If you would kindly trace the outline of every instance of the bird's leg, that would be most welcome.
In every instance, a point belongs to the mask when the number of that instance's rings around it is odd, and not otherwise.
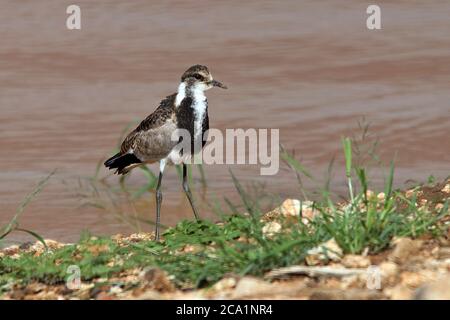
[[[162,181],[163,173],[165,165],[165,160],[161,160],[160,163],[160,169],[158,181],[156,189],[156,214],[155,235],[155,240],[159,242],[160,234],[160,214],[162,199],[161,183]]]
[[[198,220],[200,219],[197,211],[195,206],[193,202],[192,196],[187,179],[187,168],[186,164],[183,163],[183,188],[189,201],[195,217],[197,221]]]

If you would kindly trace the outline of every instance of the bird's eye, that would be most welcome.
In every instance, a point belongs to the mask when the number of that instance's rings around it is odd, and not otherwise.
[[[194,74],[194,78],[198,80],[203,80],[204,78],[202,75],[198,74]]]

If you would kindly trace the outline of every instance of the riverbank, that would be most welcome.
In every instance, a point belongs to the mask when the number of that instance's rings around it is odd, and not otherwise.
[[[356,195],[354,200],[343,203],[317,203],[288,199],[279,207],[265,214],[251,212],[224,217],[222,223],[183,221],[166,231],[161,243],[154,243],[152,233],[139,233],[126,236],[120,234],[105,239],[85,234],[77,244],[65,244],[46,239],[47,250],[40,241],[0,250],[0,293],[3,299],[250,299],[450,299],[448,289],[450,285],[450,215],[448,207],[450,196],[450,180],[432,185],[422,185],[405,191],[393,191],[392,195],[369,191]],[[77,269],[82,282],[77,282]]]

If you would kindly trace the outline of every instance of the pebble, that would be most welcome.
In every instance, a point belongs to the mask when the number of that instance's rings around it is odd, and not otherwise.
[[[382,277],[387,278],[393,277],[398,275],[399,269],[398,265],[396,263],[388,261],[387,261],[380,263],[379,267],[382,274]]]
[[[123,292],[123,289],[119,286],[112,286],[109,291],[110,294],[119,294]]]
[[[367,190],[366,193],[366,197],[369,199],[373,198],[374,196],[375,198],[375,194],[374,191],[370,190]]]
[[[413,240],[409,238],[399,238],[394,241],[395,247],[393,251],[389,256],[389,260],[398,263],[404,263],[407,259],[411,257],[419,250],[422,245],[422,241],[418,240]]]
[[[297,199],[286,199],[282,204],[279,209],[280,213],[284,216],[298,216],[300,212],[301,205],[301,201]]]
[[[20,249],[19,246],[15,245],[10,246],[2,250],[2,253],[6,256],[11,256],[19,253]]]
[[[446,184],[442,190],[441,191],[445,193],[450,193],[450,184]]]
[[[334,237],[326,242],[308,251],[308,255],[305,260],[308,265],[315,265],[320,264],[325,261],[331,260],[336,262],[340,261],[343,254],[342,250],[334,239]]]
[[[407,190],[405,193],[405,197],[409,199],[413,197],[416,192],[414,189],[409,189],[411,190]]]
[[[345,255],[341,262],[345,267],[350,268],[366,268],[370,266],[371,262],[369,258],[360,255],[356,255],[348,254],[349,255]]]
[[[212,290],[219,292],[229,290],[235,288],[237,283],[238,282],[236,278],[232,277],[227,277],[225,278],[224,278],[219,281],[212,286],[211,289]]]
[[[270,220],[277,217],[282,216],[287,218],[292,217],[298,217],[301,212],[303,218],[302,221],[306,224],[315,216],[321,212],[314,208],[314,201],[301,201],[297,199],[286,199],[279,207],[263,215],[263,220]]]
[[[272,221],[267,223],[263,226],[262,231],[265,236],[272,236],[275,234],[280,232],[282,228],[281,224],[277,223],[279,222]]]

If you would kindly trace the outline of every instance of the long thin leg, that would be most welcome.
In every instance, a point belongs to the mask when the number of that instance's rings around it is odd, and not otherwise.
[[[197,221],[198,220],[200,219],[198,213],[198,212],[193,202],[192,194],[191,193],[187,179],[187,168],[186,164],[183,163],[183,188],[186,195],[189,201],[195,217]]]
[[[161,183],[162,181],[163,173],[165,165],[165,160],[161,160],[160,163],[160,169],[157,186],[156,189],[156,215],[155,236],[155,240],[159,242],[160,234],[160,214],[162,199]]]

